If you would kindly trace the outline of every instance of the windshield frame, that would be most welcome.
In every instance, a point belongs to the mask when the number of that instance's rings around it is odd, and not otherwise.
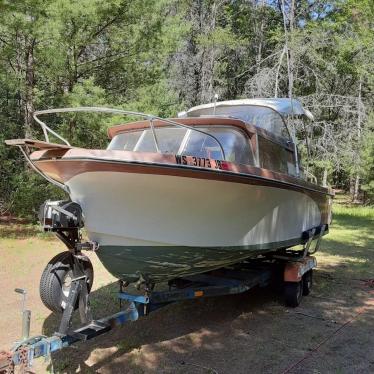
[[[257,163],[256,151],[251,137],[255,135],[255,133],[246,128],[229,124],[213,124],[209,125],[205,124],[197,124],[192,127],[198,131],[196,132],[191,129],[187,129],[179,145],[177,152],[163,153],[166,154],[182,155],[195,156],[191,154],[184,153],[192,136],[197,133],[204,134],[206,132],[210,134],[209,130],[222,129],[226,129],[238,136],[242,138],[243,143],[248,149],[249,153],[247,157],[249,161],[248,165],[256,165]],[[137,151],[147,133],[150,129],[145,126],[144,127],[132,128],[120,132],[114,135],[106,150],[116,150],[115,148],[111,148],[111,144],[115,142],[118,137],[124,134],[135,133],[139,133],[139,136],[135,144],[131,150],[125,150],[131,152],[144,152],[142,151]],[[155,126],[155,130],[168,129],[172,129],[172,126],[163,125],[161,126]],[[225,158],[216,158],[239,164],[242,163],[226,160],[226,155]],[[160,140],[162,136],[160,133],[157,135]],[[224,142],[221,139],[222,148]],[[230,153],[228,149],[224,152],[229,152]],[[146,152],[150,151],[143,151]]]

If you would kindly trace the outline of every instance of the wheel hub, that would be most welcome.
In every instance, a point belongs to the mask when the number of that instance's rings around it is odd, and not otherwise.
[[[73,278],[73,274],[71,269],[65,276],[63,282],[62,287],[62,291],[65,297],[68,297],[71,287]]]

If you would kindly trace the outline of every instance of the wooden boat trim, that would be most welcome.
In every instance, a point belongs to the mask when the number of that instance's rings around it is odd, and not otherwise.
[[[219,179],[228,180],[232,177],[236,178],[239,177],[246,178],[251,177],[263,179],[269,181],[278,185],[281,184],[287,185],[297,189],[308,190],[324,194],[329,194],[328,189],[288,175],[249,165],[237,164],[230,162],[211,159],[202,159],[209,160],[211,167],[193,166],[194,160],[194,156],[180,156],[170,154],[146,153],[125,151],[72,149],[68,151],[57,152],[45,151],[36,151],[31,155],[31,159],[41,167],[47,162],[61,162],[65,161],[74,162],[75,167],[71,167],[71,170],[65,172],[64,182],[68,180],[79,173],[84,172],[85,168],[82,168],[80,163],[84,164],[88,171],[94,171],[94,167],[87,164],[91,162],[96,165],[102,163],[113,164],[112,167],[107,166],[103,169],[110,171],[117,171],[121,164],[126,165],[133,164],[147,168],[154,167],[161,167],[171,169],[175,169],[172,175],[179,176],[183,176],[185,170],[190,170],[194,172],[203,173],[203,178],[212,179],[216,179],[215,174],[222,175]],[[186,157],[186,164],[179,163],[181,158]],[[200,159],[195,157],[198,163]]]
[[[51,143],[44,141],[24,138],[22,139],[15,139],[5,140],[5,144],[11,146],[26,146],[41,149],[64,149],[68,150],[73,148],[72,146],[64,145],[63,144]]]

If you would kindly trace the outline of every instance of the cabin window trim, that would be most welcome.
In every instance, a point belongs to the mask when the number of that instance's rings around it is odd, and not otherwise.
[[[135,145],[133,150],[135,153],[138,149],[145,136],[146,132],[145,129],[143,129],[141,134],[138,139],[136,145]],[[133,132],[137,132],[135,131],[130,131]]]
[[[188,129],[184,137],[176,154],[178,155],[182,155],[181,154],[185,148],[187,144],[188,140],[190,137],[192,130],[190,129]]]
[[[252,145],[252,149],[256,150],[255,151],[255,166],[259,168],[260,168],[260,164],[259,149],[259,137],[257,131],[255,134],[254,133],[250,139],[250,141]]]

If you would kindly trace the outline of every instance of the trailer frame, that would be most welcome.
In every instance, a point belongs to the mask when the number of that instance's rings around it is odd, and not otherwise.
[[[205,273],[174,279],[168,282],[169,289],[161,291],[146,289],[144,294],[134,294],[123,291],[123,284],[120,283],[120,290],[118,294],[118,299],[129,303],[127,308],[109,316],[95,320],[91,316],[89,305],[89,297],[84,276],[75,277],[68,299],[68,304],[62,316],[59,330],[51,336],[38,336],[21,340],[8,352],[0,352],[0,373],[13,373],[15,365],[21,365],[25,368],[31,367],[34,359],[40,357],[49,357],[52,353],[78,342],[83,342],[99,336],[117,327],[136,320],[158,309],[175,302],[199,298],[239,294],[247,291],[255,287],[265,287],[276,281],[282,280],[286,283],[302,284],[303,277],[317,266],[316,258],[301,251],[288,251],[281,255],[269,255]],[[70,326],[76,300],[79,299],[79,309],[82,325],[74,329]],[[81,269],[76,268],[77,275]]]

